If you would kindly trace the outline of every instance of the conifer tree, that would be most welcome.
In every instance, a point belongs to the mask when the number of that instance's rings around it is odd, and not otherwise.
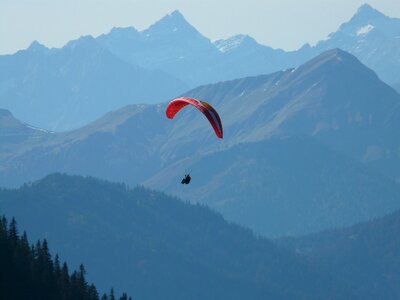
[[[109,300],[115,300],[114,290],[115,289],[111,288],[109,298]]]
[[[108,297],[109,296],[105,293],[104,293],[101,298],[101,300],[109,300]]]

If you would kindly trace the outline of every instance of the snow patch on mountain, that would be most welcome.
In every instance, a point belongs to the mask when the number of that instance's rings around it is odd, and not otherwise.
[[[218,40],[214,42],[214,44],[218,49],[219,51],[223,53],[228,52],[240,46],[246,37],[246,35],[236,35],[232,37],[224,40]]]
[[[359,36],[368,34],[372,29],[373,31],[374,26],[370,24],[367,25],[362,27],[358,29],[356,33],[358,37]]]
[[[26,124],[25,125],[26,127],[32,129],[36,131],[39,131],[47,133],[53,134],[56,132],[48,130],[41,128]]]

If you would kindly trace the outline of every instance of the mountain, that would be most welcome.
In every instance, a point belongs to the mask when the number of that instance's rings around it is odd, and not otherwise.
[[[175,11],[167,15],[144,31],[139,32],[132,28],[114,28],[110,33],[99,36],[96,40],[104,47],[125,61],[142,67],[148,69],[158,69],[170,74],[186,83],[191,87],[201,84],[208,83],[224,78],[223,74],[216,74],[213,66],[218,60],[221,55],[209,39],[200,34],[193,26],[188,23],[179,11]]]
[[[146,186],[163,190],[194,202],[206,203],[221,212],[226,218],[247,226],[268,236],[290,234],[303,234],[329,228],[348,225],[377,216],[381,216],[398,208],[399,188],[392,181],[382,177],[377,171],[398,181],[400,167],[397,152],[400,145],[397,129],[400,125],[400,96],[351,55],[337,49],[324,53],[296,69],[265,76],[244,79],[197,88],[186,94],[199,99],[210,99],[219,109],[226,134],[223,142],[219,143],[215,138],[211,144],[209,138],[200,138],[199,125],[195,113],[189,113],[176,122],[170,139],[162,149],[165,153],[175,153],[183,158],[144,182]],[[176,178],[186,172],[192,172],[193,182],[184,189],[176,184]],[[174,135],[184,140],[184,144],[174,148]],[[200,155],[193,151],[202,147],[206,154]],[[298,134],[314,138],[297,138]],[[211,145],[207,150],[202,144]],[[358,163],[345,157],[354,158]],[[190,128],[184,124],[194,124]]]
[[[331,228],[343,227],[389,213],[399,208],[400,186],[378,174],[371,171],[364,165],[333,151],[312,138],[304,136],[273,138],[261,142],[240,144],[225,150],[180,161],[165,168],[150,179],[144,182],[146,186],[164,191],[195,203],[201,203],[211,207],[222,213],[227,220],[250,227],[258,233],[270,237],[289,235],[299,235]],[[185,172],[190,172],[192,179],[190,185],[182,187],[178,179]]]
[[[96,283],[100,290],[111,284],[118,290],[124,289],[139,299],[263,299],[267,298],[280,299],[343,299],[351,294],[346,285],[332,278],[328,278],[308,266],[287,251],[278,249],[272,242],[262,238],[257,238],[248,230],[227,222],[219,215],[200,205],[191,205],[157,192],[142,188],[128,189],[123,185],[110,183],[90,178],[55,174],[15,190],[0,190],[0,206],[3,214],[17,216],[22,228],[28,228],[34,238],[46,237],[54,250],[74,265],[84,262],[90,272],[86,275]]]
[[[400,212],[397,211],[382,218],[378,218],[367,222],[358,224],[351,227],[338,230],[333,230],[298,238],[279,240],[279,244],[296,252],[299,257],[304,257],[311,263],[320,267],[323,272],[337,275],[345,281],[351,281],[353,290],[360,294],[363,294],[365,299],[398,299],[400,294],[399,281],[400,275],[398,271],[400,259],[399,255],[400,241],[398,234],[400,219]]]
[[[28,125],[21,122],[12,115],[10,111],[4,109],[0,109],[0,137],[1,141],[0,146],[0,159],[3,160],[9,157],[17,154],[24,151],[25,147],[29,145],[29,146],[38,145],[48,139],[52,134],[52,133],[42,129],[33,127]]]
[[[221,149],[240,143],[263,140],[272,136],[304,134],[313,136],[337,150],[379,168],[384,173],[396,179],[397,162],[395,153],[399,142],[396,134],[400,97],[389,87],[380,81],[373,72],[365,67],[354,57],[339,50],[330,50],[298,68],[283,72],[202,86],[186,93],[186,95],[210,101],[220,113],[226,133],[223,141],[217,141],[212,134],[209,125],[197,111],[188,109],[173,121],[167,120],[164,115],[164,105],[133,105],[107,115],[103,118],[79,130],[55,135],[51,141],[25,152],[13,161],[8,162],[8,168],[25,177],[16,184],[39,177],[55,171],[69,172],[98,176],[103,178],[133,182],[143,181],[162,167],[193,154]],[[8,174],[5,183],[13,177]],[[134,166],[140,162],[140,170]],[[38,168],[44,170],[37,174]]]
[[[223,148],[233,144],[258,141],[275,136],[296,135],[298,134],[312,136],[337,151],[361,161],[392,178],[399,179],[400,161],[397,154],[400,143],[396,128],[400,127],[400,95],[378,78],[374,72],[363,65],[353,56],[338,49],[325,52],[297,68],[269,75],[226,82],[200,87],[186,93],[187,96],[202,99],[207,99],[217,107],[222,119],[226,134],[224,140],[219,146]],[[176,122],[175,128],[182,136],[185,131],[185,147],[197,142],[196,147],[190,148],[185,152],[189,153],[199,145],[197,118],[188,114]],[[196,125],[184,128],[188,123]],[[190,141],[188,137],[194,137],[194,141]]]
[[[212,42],[188,23],[179,11],[174,11],[143,31],[138,31],[133,27],[113,29],[108,33],[95,38],[88,36],[70,42],[61,49],[49,49],[35,41],[29,48],[11,55],[0,55],[0,106],[11,111],[19,118],[30,124],[50,130],[63,131],[78,128],[108,112],[129,104],[162,102],[179,95],[188,89],[201,85],[279,71],[298,66],[315,56],[333,48],[341,48],[355,55],[366,65],[376,71],[381,79],[391,84],[400,82],[399,44],[400,20],[383,15],[368,5],[363,5],[352,18],[325,40],[312,47],[307,44],[295,51],[287,52],[262,45],[247,35],[238,35],[225,39]]]
[[[364,66],[352,55],[336,49],[324,53],[296,69],[202,86],[185,94],[200,99],[207,99],[219,112],[223,123],[225,135],[223,140],[217,139],[204,116],[194,109],[186,108],[172,121],[165,118],[165,105],[133,105],[111,113],[93,123],[78,130],[56,134],[38,146],[26,146],[25,151],[1,162],[0,179],[3,185],[17,186],[23,182],[35,180],[54,171],[88,175],[135,184],[141,182],[152,188],[162,189],[180,196],[185,199],[209,204],[231,220],[250,226],[258,232],[274,235],[307,233],[326,228],[347,225],[392,211],[397,208],[398,188],[392,181],[399,177],[399,161],[396,152],[400,145],[397,130],[399,126],[400,95],[384,83],[369,69]],[[293,221],[284,222],[278,218],[263,219],[256,224],[251,214],[269,214],[279,210],[292,217]],[[186,191],[178,184],[185,171],[193,173],[193,181]],[[259,183],[254,183],[253,170],[260,161]],[[298,203],[303,212],[295,217],[291,215]],[[358,211],[351,202],[362,203],[365,210]],[[249,214],[241,214],[243,203],[248,204]],[[306,215],[309,210],[318,211],[314,219]],[[332,217],[324,204],[336,211]],[[246,194],[254,196],[254,204],[250,199]],[[246,197],[246,201],[239,201],[240,196]],[[219,194],[219,190],[227,191],[224,195]],[[269,148],[278,150],[270,153]],[[310,172],[305,178],[303,172]]]
[[[260,44],[248,35],[239,35],[223,40],[212,42],[196,30],[184,17],[178,10],[167,15],[144,31],[140,32],[131,27],[125,28],[114,28],[108,33],[95,38],[101,45],[125,61],[145,68],[162,70],[166,73],[170,74],[186,83],[192,88],[199,85],[243,77],[264,74],[295,66],[299,63],[299,59],[292,53],[287,53],[279,49],[274,49]],[[311,57],[311,52],[307,57]]]
[[[20,51],[13,55],[0,56],[0,107],[10,110],[20,119],[35,126],[52,130],[66,130],[80,127],[110,111],[131,103],[152,102],[160,102],[186,90],[186,84],[160,71],[144,69],[124,62],[99,45],[94,38],[88,36],[70,42],[61,49],[47,49],[35,41],[27,50]]]
[[[166,16],[146,30],[139,32],[132,28],[114,28],[110,33],[102,35],[96,39],[106,48],[124,60],[150,69],[160,69],[187,83],[191,87],[198,85],[243,77],[269,73],[297,66],[302,64],[313,57],[333,48],[340,48],[354,55],[369,67],[376,71],[381,79],[391,84],[400,81],[400,64],[398,60],[399,54],[400,19],[387,17],[370,6],[366,4],[359,8],[355,15],[347,22],[341,25],[337,31],[329,34],[328,38],[311,47],[307,44],[295,51],[286,52],[280,49],[274,49],[256,42],[252,37],[245,35],[238,35],[212,42],[201,34],[191,25],[187,22],[178,10]]]
[[[32,181],[57,171],[66,172],[73,174],[91,175],[135,184],[144,180],[159,170],[162,163],[158,148],[167,137],[166,133],[172,124],[165,119],[163,106],[157,105],[132,105],[116,111],[108,113],[102,118],[88,125],[74,131],[62,133],[54,133],[46,139],[42,139],[39,143],[26,143],[18,148],[20,152],[16,155],[11,155],[2,160],[1,165],[4,171],[0,173],[2,185],[17,186],[26,181]]]
[[[340,48],[354,55],[361,61],[376,72],[383,81],[390,83],[400,82],[400,19],[392,18],[386,16],[367,4],[363,4],[358,10],[354,16],[347,22],[341,25],[338,31],[330,34],[327,39],[318,43],[313,50],[318,53],[333,48]]]
[[[304,59],[302,54],[294,51],[290,52],[286,52],[280,49],[276,49],[260,44],[251,37],[247,35],[239,34],[226,39],[217,40],[213,42],[223,56],[216,67],[224,71],[225,80],[270,73],[283,70],[294,67],[302,63],[311,57],[310,53]]]

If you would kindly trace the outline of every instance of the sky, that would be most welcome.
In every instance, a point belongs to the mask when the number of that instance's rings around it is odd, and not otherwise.
[[[28,47],[32,41],[36,40],[49,47],[61,47],[70,40],[89,34],[95,36],[109,32],[111,28],[132,26],[139,30],[143,30],[167,14],[177,9],[185,16],[186,20],[205,36],[213,40],[223,38],[227,38],[236,34],[248,34],[262,44],[286,50],[294,50],[306,43],[314,44],[325,37],[331,32],[336,31],[340,24],[349,20],[356,11],[362,4],[367,3],[390,17],[400,18],[400,0],[214,0],[0,0],[0,54],[9,54]]]

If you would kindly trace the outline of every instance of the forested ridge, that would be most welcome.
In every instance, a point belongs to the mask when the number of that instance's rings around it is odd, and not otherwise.
[[[318,299],[325,298],[344,299],[350,294],[346,286],[300,260],[292,253],[278,248],[269,240],[255,235],[248,229],[225,221],[221,215],[202,205],[186,203],[162,193],[141,187],[130,188],[122,184],[112,183],[94,178],[61,174],[54,174],[32,183],[28,183],[17,189],[0,189],[0,208],[7,217],[15,216],[23,229],[27,230],[34,240],[46,238],[52,246],[53,256],[57,253],[71,264],[78,267],[82,261],[88,269],[87,278],[94,282],[99,290],[106,291],[112,286],[117,291],[124,291],[140,300],[169,299],[173,300],[268,299]]]

